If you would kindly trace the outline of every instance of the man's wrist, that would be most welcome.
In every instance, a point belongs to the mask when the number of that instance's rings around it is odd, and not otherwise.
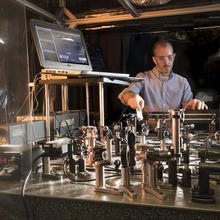
[[[126,91],[126,92],[123,97],[123,101],[126,103],[128,103],[128,100],[137,96],[138,94],[134,92],[130,91]]]

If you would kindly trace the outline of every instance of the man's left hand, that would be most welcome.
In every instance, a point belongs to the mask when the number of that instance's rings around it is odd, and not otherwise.
[[[184,108],[186,110],[208,110],[208,106],[205,104],[206,103],[197,99],[193,99],[187,103]]]

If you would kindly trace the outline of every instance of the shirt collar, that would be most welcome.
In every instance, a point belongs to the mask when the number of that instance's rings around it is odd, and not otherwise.
[[[158,71],[156,67],[154,67],[152,71],[155,76],[160,80],[163,81],[171,79],[173,76],[173,70],[168,77],[167,77],[163,75]]]

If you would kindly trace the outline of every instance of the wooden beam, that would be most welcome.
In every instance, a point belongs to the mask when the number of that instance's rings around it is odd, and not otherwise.
[[[108,23],[120,21],[138,20],[143,19],[159,17],[170,16],[182,15],[198,13],[209,12],[220,11],[220,4],[218,3],[219,4],[214,4],[202,6],[198,6],[182,8],[164,10],[145,12],[141,13],[139,17],[134,17],[127,13],[125,14],[117,15],[107,14],[105,13],[104,15],[100,14],[94,14],[89,18],[73,19],[65,20],[65,24],[72,28],[78,26],[76,25],[96,24]]]
[[[73,15],[75,14],[73,14],[66,8],[64,8],[64,12],[67,17],[71,20],[77,20],[77,18]]]

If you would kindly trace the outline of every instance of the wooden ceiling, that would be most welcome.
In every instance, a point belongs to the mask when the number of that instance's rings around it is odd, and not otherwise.
[[[170,0],[167,4],[155,6],[139,6],[135,5],[130,2],[131,8],[138,14],[134,15],[120,2],[129,2],[129,0],[27,0],[52,14],[59,14],[67,25],[70,27],[77,27],[82,30],[87,31],[104,31],[108,30],[115,31],[121,30],[132,31],[158,31],[174,29],[181,29],[206,28],[220,26],[220,0]],[[65,9],[63,14],[63,9],[63,5]]]

